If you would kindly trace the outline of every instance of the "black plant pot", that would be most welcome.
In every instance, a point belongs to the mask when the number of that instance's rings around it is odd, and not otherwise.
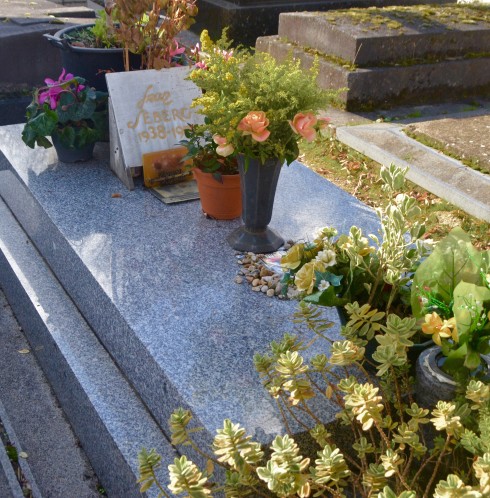
[[[57,135],[53,135],[51,138],[59,159],[62,162],[68,163],[83,162],[92,159],[95,142],[89,143],[81,148],[69,148],[63,145]]]
[[[418,359],[416,369],[416,399],[419,404],[426,408],[432,408],[439,400],[446,401],[450,401],[454,398],[456,391],[456,382],[439,367],[440,361],[443,357],[441,350],[437,345],[422,352]],[[490,371],[490,358],[487,356],[481,356],[484,361],[482,371],[486,373]]]
[[[107,92],[107,87],[105,76],[106,72],[120,72],[124,71],[123,48],[90,48],[73,46],[69,42],[66,36],[73,35],[75,31],[85,30],[91,28],[93,24],[87,25],[78,25],[65,28],[57,32],[53,35],[46,34],[44,35],[54,47],[61,49],[61,55],[63,68],[68,72],[76,76],[84,78],[89,84],[97,90]],[[131,69],[139,69],[141,65],[141,55],[130,54],[130,63]]]
[[[245,224],[230,234],[227,239],[230,245],[235,249],[241,251],[248,251],[256,253],[269,253],[278,249],[284,242],[282,237],[268,227],[272,214],[275,194],[278,180],[282,165],[281,161],[277,159],[267,159],[263,165],[258,159],[249,158],[246,166],[246,158],[240,154],[238,161],[242,194],[242,219]]]

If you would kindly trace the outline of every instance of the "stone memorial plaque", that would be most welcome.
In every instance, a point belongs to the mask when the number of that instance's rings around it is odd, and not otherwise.
[[[203,123],[203,117],[195,112],[191,107],[192,100],[201,94],[200,89],[192,82],[185,79],[191,70],[187,67],[178,67],[161,70],[148,70],[114,73],[107,73],[106,78],[110,98],[111,118],[109,122],[111,146],[111,168],[129,189],[133,189],[132,170],[142,166],[142,156],[147,153],[175,148],[184,136],[184,130],[188,123]]]

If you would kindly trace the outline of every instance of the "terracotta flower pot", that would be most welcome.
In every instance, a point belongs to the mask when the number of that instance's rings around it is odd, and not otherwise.
[[[222,182],[218,181],[211,173],[206,173],[197,168],[193,168],[193,173],[197,183],[203,212],[208,216],[215,219],[222,220],[234,219],[240,216],[242,212],[242,204],[240,182],[240,175],[221,175]]]

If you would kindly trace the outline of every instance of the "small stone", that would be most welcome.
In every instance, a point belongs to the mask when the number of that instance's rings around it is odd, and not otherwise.
[[[243,265],[243,260],[242,259],[238,259],[237,262],[237,264],[242,265]]]
[[[252,290],[256,292],[258,292],[262,289],[261,288],[260,286],[255,286],[257,287],[252,287]]]
[[[250,276],[246,276],[246,278],[247,282],[252,283],[254,279],[254,277],[249,275]]]
[[[235,283],[239,284],[243,283],[243,278],[239,276],[238,275],[235,279]]]
[[[252,281],[252,286],[255,287],[260,286],[260,280],[257,278]]]
[[[272,276],[265,276],[261,278],[264,283],[268,283],[271,282],[272,278]]]
[[[260,277],[269,276],[273,274],[273,272],[264,267],[263,266],[260,271]]]
[[[266,293],[269,289],[267,285],[262,285],[261,289],[260,287],[261,292]]]
[[[244,259],[243,257],[242,263],[243,265],[248,264],[252,263],[251,262],[251,259],[246,257]]]
[[[279,282],[278,282],[275,287],[276,292],[279,293],[282,291],[282,284]]]
[[[274,289],[268,289],[266,293],[266,294],[268,297],[272,297],[276,294],[275,293]]]
[[[256,255],[252,255],[254,256],[251,256],[251,261],[256,262],[258,259]]]

